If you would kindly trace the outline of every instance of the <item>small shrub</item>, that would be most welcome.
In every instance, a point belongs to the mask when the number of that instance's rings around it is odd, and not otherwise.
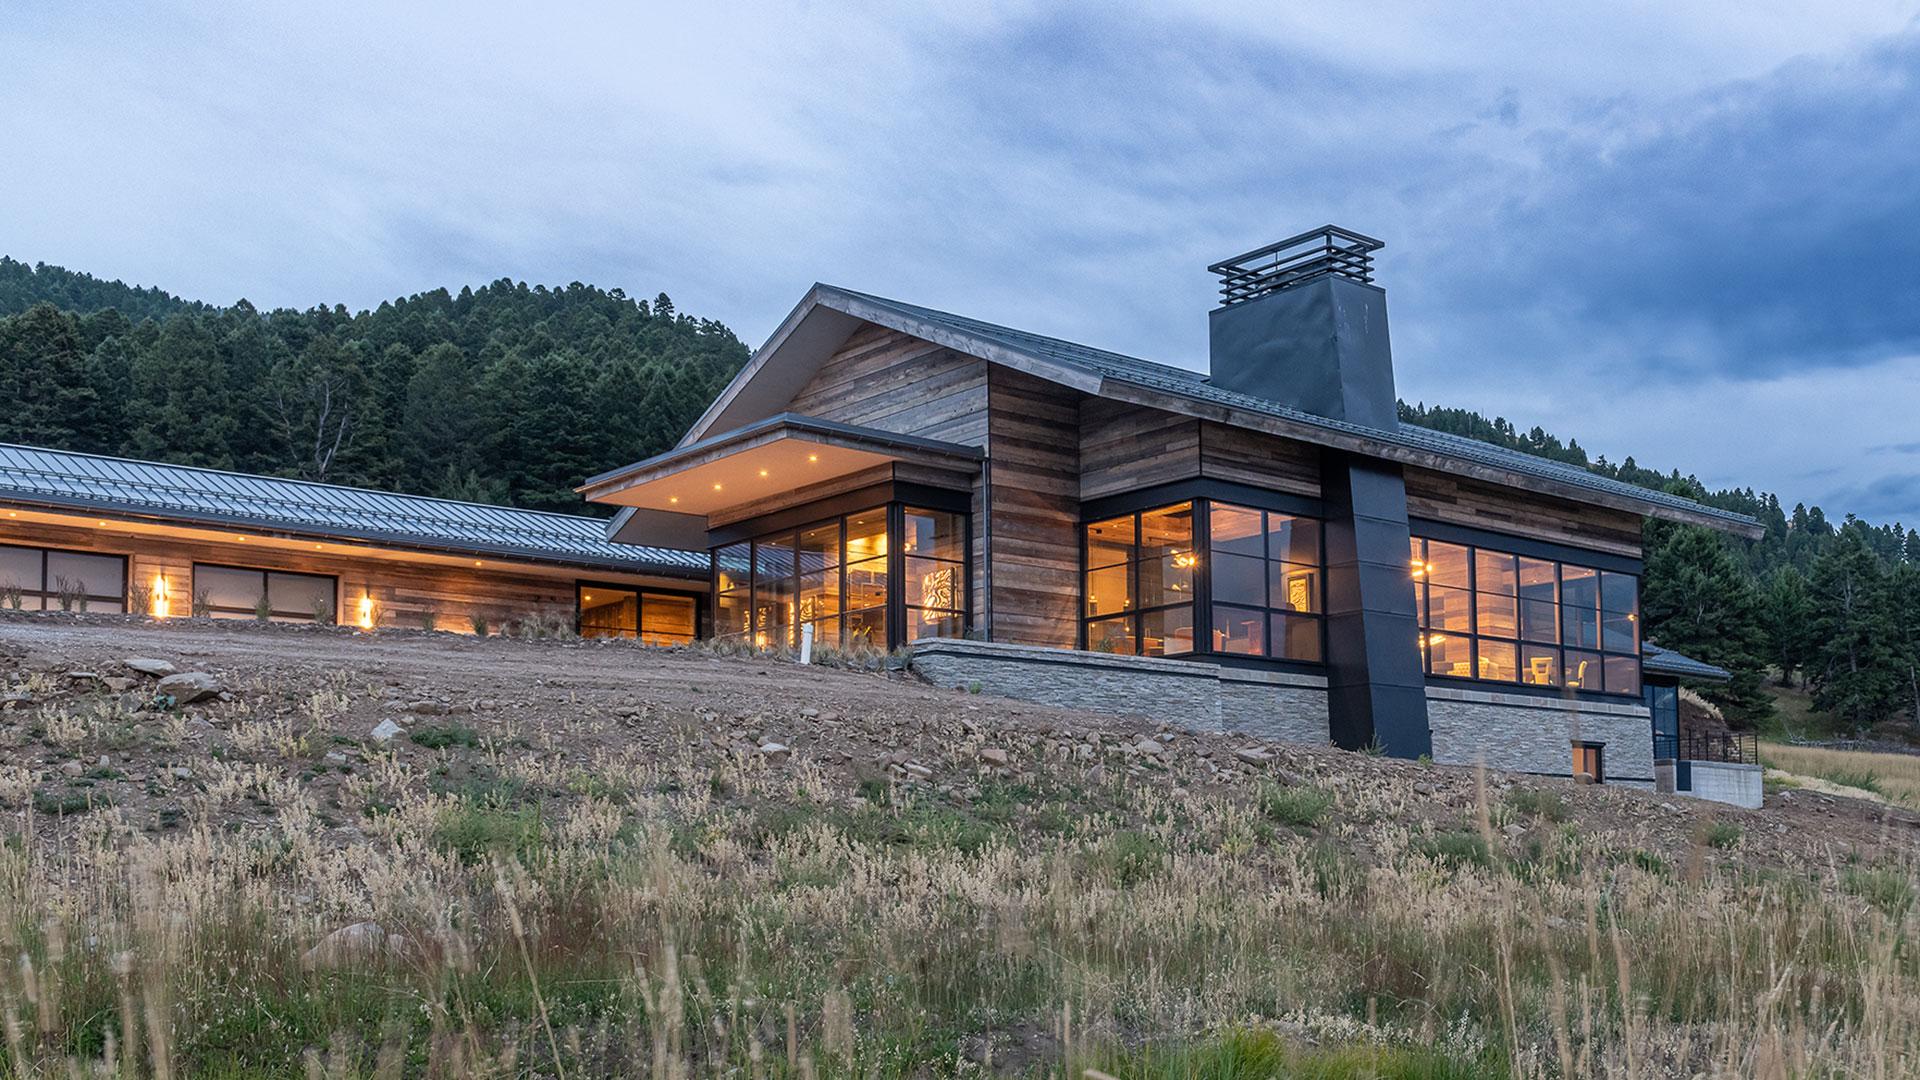
[[[1717,849],[1730,849],[1741,839],[1742,831],[1739,826],[1731,822],[1717,821],[1710,826],[1705,835],[1705,841],[1707,845]]]
[[[1416,842],[1416,849],[1450,867],[1456,868],[1467,865],[1472,865],[1486,868],[1491,866],[1492,858],[1485,838],[1477,832],[1469,830],[1455,830],[1437,834],[1431,838]]]
[[[1264,814],[1277,824],[1303,829],[1315,827],[1333,802],[1331,794],[1309,787],[1286,787],[1269,781],[1262,784],[1258,797],[1259,806]]]
[[[315,624],[325,626],[335,625],[337,617],[335,609],[332,602],[323,598],[316,600],[313,610],[313,620]]]
[[[434,631],[437,627],[439,613],[433,605],[429,604],[419,608],[418,617],[422,631]]]
[[[10,582],[0,585],[0,600],[10,610],[21,610],[23,603],[24,590],[20,585]]]
[[[1141,832],[1122,831],[1115,833],[1089,852],[1090,860],[1116,887],[1126,888],[1137,884],[1153,874],[1161,865],[1163,853],[1157,841]]]
[[[255,621],[266,622],[270,620],[272,613],[272,606],[269,598],[264,592],[256,601],[253,609]]]
[[[55,595],[62,611],[69,612],[73,610],[76,602],[84,599],[84,583],[77,583],[62,575],[55,575]],[[84,612],[84,603],[81,608]]]
[[[479,732],[463,726],[450,725],[446,726],[421,726],[410,732],[408,737],[413,743],[431,749],[442,749],[453,746],[478,747],[481,742]]]
[[[1915,893],[1913,880],[1908,875],[1886,868],[1870,869],[1849,866],[1843,871],[1842,886],[1848,893],[1862,898],[1897,919],[1913,904]]]
[[[434,837],[435,844],[469,865],[479,864],[494,855],[511,856],[527,861],[541,849],[544,828],[537,808],[527,807],[511,810],[467,806],[450,813],[436,831]]]
[[[153,595],[151,588],[138,585],[129,585],[127,593],[128,600],[127,613],[138,615],[146,615],[152,613]]]
[[[1818,774],[1820,778],[1839,786],[1854,788],[1876,794],[1883,794],[1877,777],[1872,773],[1864,770],[1842,769],[1834,769]]]
[[[475,635],[483,637],[488,636],[490,631],[489,621],[484,615],[475,614],[470,617],[471,629]]]
[[[192,592],[190,604],[190,615],[195,618],[206,618],[212,615],[211,594],[203,589]]]
[[[1564,799],[1556,792],[1547,789],[1517,788],[1506,798],[1509,804],[1516,812],[1532,815],[1546,821],[1557,823],[1568,819],[1569,809]]]
[[[92,795],[86,790],[61,790],[42,788],[34,792],[34,808],[41,813],[57,816],[63,816],[87,812],[97,806],[111,805],[111,800],[104,795]]]

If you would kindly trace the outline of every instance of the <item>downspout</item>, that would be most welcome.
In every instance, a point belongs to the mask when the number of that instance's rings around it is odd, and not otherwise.
[[[992,459],[990,449],[983,461],[982,484],[983,520],[983,564],[981,580],[983,611],[983,639],[989,641],[994,640],[992,607],[993,601],[993,518]]]

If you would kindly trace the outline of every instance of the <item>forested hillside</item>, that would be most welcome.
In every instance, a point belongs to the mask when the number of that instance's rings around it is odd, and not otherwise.
[[[1706,689],[1736,720],[1760,725],[1774,712],[1761,683],[1769,668],[1780,680],[1806,679],[1817,705],[1845,729],[1863,729],[1901,715],[1920,732],[1920,532],[1896,523],[1871,524],[1847,515],[1836,527],[1819,508],[1798,503],[1787,513],[1776,495],[1747,489],[1707,490],[1695,477],[1646,469],[1629,457],[1619,464],[1589,458],[1576,440],[1563,441],[1537,427],[1523,433],[1505,420],[1458,409],[1401,404],[1402,421],[1477,439],[1579,466],[1622,481],[1669,491],[1754,517],[1766,527],[1764,536],[1751,542],[1696,528],[1649,521],[1645,527],[1646,567],[1642,585],[1643,618],[1648,638],[1734,672],[1731,686]]]
[[[594,512],[570,490],[585,476],[668,449],[747,359],[748,349],[718,322],[679,314],[664,293],[649,302],[577,283],[554,289],[503,280],[482,288],[422,293],[355,314],[342,307],[261,312],[245,301],[221,309],[44,265],[32,267],[0,259],[0,398],[11,404],[0,416],[0,440],[571,512]]]

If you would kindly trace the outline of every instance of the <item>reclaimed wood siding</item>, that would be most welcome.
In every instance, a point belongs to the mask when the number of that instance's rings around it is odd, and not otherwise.
[[[43,523],[10,522],[0,526],[0,543],[83,551],[94,554],[128,556],[129,587],[150,590],[157,574],[166,575],[175,614],[189,613],[192,566],[201,563],[332,576],[337,578],[336,604],[342,624],[355,623],[362,595],[374,597],[377,626],[420,629],[430,609],[438,629],[469,633],[475,616],[485,618],[496,631],[504,621],[541,613],[571,623],[576,608],[575,583],[584,580],[681,592],[706,592],[704,584],[614,573],[556,568],[548,572],[518,572],[508,569],[474,568],[318,551],[309,552],[246,542],[224,543],[140,533],[121,533]]]
[[[1642,557],[1641,517],[1630,512],[1599,507],[1409,466],[1405,472],[1409,516],[1511,534],[1633,558]]]
[[[1200,420],[1164,411],[1103,398],[1087,397],[1080,406],[1080,499],[1088,500],[1201,475]]]
[[[989,442],[993,504],[987,525],[991,530],[991,630],[993,641],[1072,648],[1077,642],[1080,553],[1079,516],[1080,466],[1079,441],[1080,394],[1014,370],[995,365],[989,371]]]
[[[1203,420],[1199,436],[1201,473],[1210,479],[1240,483],[1265,489],[1312,497],[1320,497],[1320,449],[1310,444],[1274,435]]]
[[[833,354],[788,406],[789,412],[903,434],[975,446],[984,445],[987,437],[988,362],[887,328],[867,323]]]

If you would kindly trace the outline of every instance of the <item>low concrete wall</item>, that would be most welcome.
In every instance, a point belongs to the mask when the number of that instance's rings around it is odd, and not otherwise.
[[[912,667],[931,683],[945,687],[968,687],[977,681],[984,693],[1035,703],[1119,715],[1134,715],[1180,727],[1241,732],[1262,738],[1327,744],[1328,720],[1324,677],[1229,668],[1209,663],[956,639],[922,641],[913,646]]]
[[[1758,765],[1697,761],[1692,761],[1690,765],[1692,787],[1688,794],[1696,798],[1711,800],[1751,809],[1758,809],[1762,806],[1763,790],[1762,768]]]
[[[1643,705],[1590,701],[1430,686],[1426,695],[1435,762],[1470,765],[1484,757],[1487,767],[1560,776],[1572,774],[1572,744],[1577,741],[1602,744],[1606,781],[1635,785],[1654,783],[1650,711]]]

